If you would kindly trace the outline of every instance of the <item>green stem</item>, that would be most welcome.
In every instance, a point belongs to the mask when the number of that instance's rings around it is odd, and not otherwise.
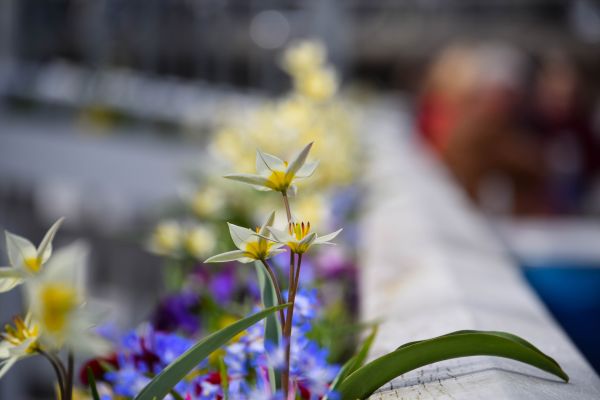
[[[66,387],[65,386],[66,395],[65,400],[72,400],[73,387],[74,375],[74,356],[72,351],[68,351],[67,364]]]
[[[266,261],[266,260],[261,259],[260,262],[261,261],[269,274],[273,283],[275,289],[278,302],[278,306],[284,304],[281,292],[276,275],[271,267]],[[283,327],[285,323],[285,317],[283,309],[279,311],[281,322],[281,326]]]
[[[59,359],[39,348],[36,351],[45,358],[49,361],[53,368],[57,377],[59,389],[60,399],[58,400],[65,400],[65,386],[64,367]]]
[[[287,194],[287,192],[282,192],[283,199],[286,212],[287,216],[288,223],[290,223],[292,221],[292,217],[291,212],[289,201]]]
[[[298,253],[297,264],[295,271],[295,278],[293,268],[292,266],[290,273],[290,286],[288,296],[288,302],[290,305],[286,320],[284,332],[285,352],[285,362],[284,373],[282,374],[283,380],[283,388],[285,396],[288,397],[290,385],[289,375],[291,359],[291,336],[293,321],[293,315],[296,293],[298,285],[300,266],[301,268],[302,255]],[[293,264],[293,252],[290,258]]]

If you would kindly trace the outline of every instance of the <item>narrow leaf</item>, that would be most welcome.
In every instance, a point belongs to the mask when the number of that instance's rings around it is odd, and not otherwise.
[[[373,326],[371,332],[368,337],[364,340],[359,351],[349,360],[344,364],[331,384],[330,389],[332,391],[337,391],[342,382],[346,379],[345,378],[355,371],[363,365],[368,355],[371,346],[377,333],[377,326]]]
[[[261,298],[264,308],[268,308],[277,305],[278,302],[275,288],[272,280],[264,265],[259,262],[255,262],[255,268],[257,273],[258,281],[261,293]],[[279,346],[281,342],[282,332],[280,321],[276,314],[267,315],[265,322],[265,340],[275,346]],[[269,373],[272,389],[277,390],[281,382],[279,378],[275,373],[272,367],[269,367]]]
[[[197,343],[180,356],[156,376],[150,382],[135,398],[137,400],[146,400],[161,399],[165,397],[176,384],[184,378],[188,373],[213,352],[225,344],[231,339],[238,334],[269,315],[279,310],[289,306],[289,304],[285,304],[280,306],[272,307],[240,320],[206,337]]]
[[[408,343],[402,346],[396,350],[369,363],[348,376],[340,385],[338,391],[343,399],[365,399],[377,389],[398,376],[420,367],[444,360],[463,357],[487,355],[507,358],[522,362],[541,369],[557,376],[567,382],[569,378],[556,361],[543,353],[530,343],[514,335],[503,332],[469,331],[460,331],[426,340]]]
[[[93,400],[100,400],[100,397],[97,389],[96,384],[95,378],[92,370],[89,366],[87,369],[87,373],[88,383],[90,387],[91,393]]]

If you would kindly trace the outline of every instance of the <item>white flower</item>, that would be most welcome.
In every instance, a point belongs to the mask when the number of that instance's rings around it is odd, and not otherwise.
[[[303,74],[319,68],[326,62],[326,50],[323,44],[320,41],[306,40],[295,43],[286,50],[283,56],[283,66],[286,71],[293,75]]]
[[[183,236],[183,232],[181,227],[178,222],[170,220],[162,221],[158,224],[153,233],[150,240],[149,249],[154,252],[161,255],[170,255],[176,252],[180,247]]]
[[[40,344],[52,351],[65,347],[77,352],[101,354],[107,350],[107,343],[90,331],[94,325],[93,316],[85,306],[86,300],[85,280],[88,250],[87,246],[81,243],[74,243],[55,252],[54,256],[49,260],[43,272],[34,278],[26,281],[26,291],[32,319],[40,325]]]
[[[27,278],[32,277],[42,272],[44,264],[48,261],[52,253],[52,242],[56,233],[63,221],[63,218],[61,218],[53,224],[47,232],[37,248],[27,239],[9,232],[5,232],[7,249],[10,267],[0,267],[0,292],[5,292],[24,282]]]
[[[275,212],[272,212],[266,222],[259,228],[255,231],[232,224],[228,224],[231,236],[238,250],[231,251],[219,254],[209,258],[205,261],[206,263],[217,262],[239,261],[243,263],[247,263],[258,260],[265,260],[277,254],[284,252],[286,250],[280,249],[282,245],[269,239],[269,229],[273,223],[275,216]]]
[[[209,253],[214,250],[216,243],[216,239],[213,231],[206,226],[198,224],[198,225],[191,226],[186,230],[185,235],[184,244],[187,251],[193,256],[198,258],[206,256]]]
[[[14,327],[7,324],[4,332],[0,333],[0,338],[3,338],[0,342],[0,378],[2,378],[15,363],[21,359],[29,356],[35,353],[37,348],[37,342],[40,332],[39,325],[31,321],[31,317],[29,314],[24,320],[18,316],[13,319]]]
[[[306,178],[312,175],[318,165],[318,162],[305,163],[313,143],[311,142],[290,162],[284,161],[275,156],[257,150],[256,163],[257,174],[229,174],[224,177],[249,184],[259,190],[271,191],[277,191],[287,195],[289,189],[293,195],[297,189],[293,184],[296,179]]]
[[[323,236],[319,236],[314,232],[310,232],[311,228],[310,223],[298,223],[292,222],[288,224],[288,231],[279,230],[269,227],[268,229],[278,243],[287,245],[293,253],[302,254],[306,252],[312,245],[333,244],[330,241],[336,237],[342,230],[342,228],[332,233]]]

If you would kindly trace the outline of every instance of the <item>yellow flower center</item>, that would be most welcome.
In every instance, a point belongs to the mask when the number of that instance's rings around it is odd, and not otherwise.
[[[286,244],[290,249],[293,253],[302,254],[306,252],[310,246],[310,243],[298,243],[303,239],[310,233],[310,222],[305,223],[303,222],[301,223],[289,223],[288,228],[289,234],[293,236],[296,241],[291,241]]]
[[[2,338],[13,345],[17,346],[32,338],[37,338],[39,334],[39,326],[36,324],[32,324],[29,328],[21,317],[13,317],[14,327],[9,324],[5,324],[5,332],[0,334]],[[34,340],[26,350],[27,353],[33,353],[36,348],[36,343]]]
[[[41,291],[42,309],[42,321],[45,327],[52,333],[56,333],[62,331],[66,325],[69,314],[78,306],[78,297],[74,288],[61,284],[49,284]]]
[[[245,256],[254,259],[259,260],[266,259],[269,253],[270,249],[273,245],[273,243],[265,239],[259,238],[255,240],[248,241],[245,245],[244,252],[245,250]]]
[[[267,187],[271,188],[272,190],[284,192],[288,189],[292,181],[292,176],[287,175],[285,171],[281,171],[273,170],[267,179]]]
[[[42,264],[40,258],[38,257],[27,257],[29,258],[25,258],[23,262],[25,267],[31,272],[35,273],[39,272],[40,269]]]
[[[297,223],[293,223],[293,222],[288,225],[289,234],[293,236],[298,240],[302,240],[310,231],[310,222],[304,223],[305,222]]]

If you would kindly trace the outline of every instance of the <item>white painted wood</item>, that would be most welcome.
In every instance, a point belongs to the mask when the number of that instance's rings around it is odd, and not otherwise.
[[[389,105],[372,111],[367,123],[369,135],[367,147],[372,155],[365,178],[369,191],[362,224],[361,273],[361,312],[365,321],[383,320],[379,335],[373,346],[372,357],[381,355],[408,341],[427,338],[461,329],[502,330],[516,334],[530,341],[558,361],[572,379],[567,385],[549,374],[515,361],[489,357],[473,357],[441,362],[407,374],[380,389],[371,399],[391,399],[600,399],[600,380],[524,281],[515,263],[488,227],[485,221],[454,186],[448,175],[408,134],[411,130],[399,111],[401,105]]]

